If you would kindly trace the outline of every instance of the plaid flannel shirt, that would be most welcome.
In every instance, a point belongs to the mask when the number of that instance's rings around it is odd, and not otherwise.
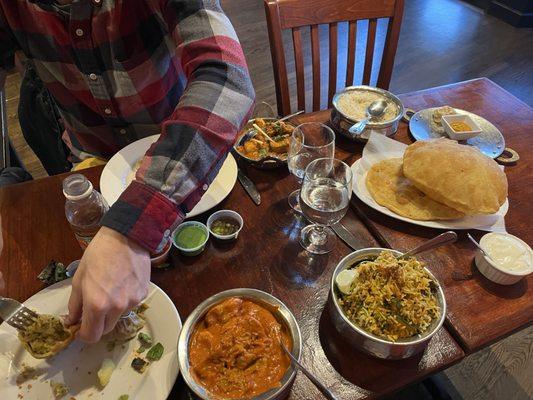
[[[159,250],[168,239],[172,230],[200,199],[216,175],[253,105],[254,95],[242,50],[231,24],[221,9],[218,0],[80,0],[70,4],[70,12],[56,6],[53,1],[0,0],[0,68],[10,68],[15,50],[22,50],[35,67],[38,74],[55,100],[66,128],[64,139],[76,157],[80,159],[96,156],[108,159],[127,144],[150,135],[161,133],[160,139],[152,145],[144,157],[136,177],[103,219],[103,224],[122,233],[153,252]]]

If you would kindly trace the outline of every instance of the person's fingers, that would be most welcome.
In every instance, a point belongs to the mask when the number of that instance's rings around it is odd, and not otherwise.
[[[68,308],[69,312],[65,319],[65,323],[68,325],[72,325],[78,323],[82,316],[82,297],[81,288],[77,285],[73,283],[72,288],[71,294],[69,299]]]
[[[112,305],[106,315],[105,320],[103,332],[104,335],[112,331],[122,314],[129,310],[129,304],[123,297],[119,297],[114,300]]]
[[[93,343],[98,342],[103,334],[105,320],[108,310],[106,306],[101,301],[92,299],[93,300],[84,299],[82,320],[81,327],[78,333],[78,338],[83,341],[89,343]]]

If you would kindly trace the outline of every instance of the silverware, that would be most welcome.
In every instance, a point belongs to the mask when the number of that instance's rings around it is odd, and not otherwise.
[[[298,368],[317,388],[324,396],[326,398],[330,400],[338,400],[329,389],[318,379],[299,362],[291,353],[280,340],[280,345],[284,351]]]
[[[413,249],[409,251],[402,254],[399,258],[405,258],[410,257],[416,254],[430,250],[443,245],[455,242],[457,239],[457,234],[452,231],[448,231],[441,234],[425,242]]]
[[[8,298],[0,297],[0,318],[6,322],[10,325],[18,330],[25,330],[37,317],[38,319],[38,314],[24,306],[24,305],[13,299]]]
[[[355,136],[360,135],[364,130],[366,126],[370,121],[373,117],[378,117],[383,114],[384,111],[387,106],[387,102],[383,100],[376,100],[369,105],[366,110],[366,116],[368,117],[358,122],[348,129],[349,133]]]
[[[260,194],[255,185],[245,174],[239,167],[238,170],[238,179],[241,184],[247,193],[251,198],[256,205],[260,205],[261,203],[261,198]]]
[[[493,262],[495,261],[490,257],[490,256],[481,246],[471,235],[470,233],[467,233],[467,237],[483,254],[485,256],[490,260]]]
[[[282,122],[289,119],[293,117],[301,114],[304,113],[305,110],[301,110],[294,113],[288,115],[278,120],[277,122]]]
[[[352,249],[355,250],[362,248],[357,239],[350,231],[339,222],[331,225],[331,227],[337,236]]]

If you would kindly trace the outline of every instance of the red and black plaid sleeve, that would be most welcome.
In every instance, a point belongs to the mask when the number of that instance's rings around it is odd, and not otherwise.
[[[103,223],[137,241],[151,251],[161,248],[173,229],[196,204],[216,175],[244,122],[248,117],[253,106],[254,94],[243,53],[235,32],[231,24],[216,1],[169,0],[161,2],[161,15],[175,45],[176,57],[187,81],[185,89],[172,115],[164,122],[160,139],[152,145],[143,160],[134,183],[129,186],[105,217]]]

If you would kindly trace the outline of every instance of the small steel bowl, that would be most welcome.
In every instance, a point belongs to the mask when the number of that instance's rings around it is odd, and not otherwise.
[[[233,148],[233,152],[238,157],[249,163],[254,167],[259,169],[268,170],[275,169],[280,167],[287,166],[287,154],[277,157],[270,156],[270,155],[259,160],[255,160],[247,157],[238,151],[237,147],[242,145],[253,137],[255,130],[252,126],[257,118],[249,120],[241,132],[237,141]],[[279,118],[260,118],[266,121],[275,121]],[[295,127],[294,125],[287,121],[282,121],[285,123]]]
[[[431,272],[426,267],[425,270],[437,284],[437,298],[441,311],[439,318],[435,319],[427,330],[422,334],[409,339],[401,339],[395,342],[376,336],[362,329],[348,319],[342,310],[338,300],[338,291],[335,281],[338,274],[345,269],[362,261],[373,260],[384,250],[389,250],[398,256],[402,254],[401,252],[383,248],[367,248],[353,252],[342,259],[334,270],[331,280],[328,301],[328,305],[332,321],[335,327],[342,336],[351,344],[358,349],[377,358],[386,359],[402,359],[410,357],[423,351],[428,344],[431,338],[441,327],[444,321],[446,313],[446,302],[441,286]]]
[[[210,297],[199,305],[195,309],[188,317],[183,326],[179,337],[178,346],[178,359],[180,370],[186,383],[193,392],[202,399],[207,400],[213,400],[217,399],[195,380],[189,370],[189,344],[191,336],[197,325],[211,308],[225,299],[232,297],[238,297],[250,300],[265,307],[270,310],[279,322],[285,325],[291,336],[292,342],[292,355],[298,360],[300,359],[302,343],[301,334],[298,324],[294,316],[287,306],[278,299],[270,294],[257,289],[245,288],[237,288],[218,293]],[[286,398],[291,388],[296,375],[296,370],[291,364],[280,382],[280,386],[267,391],[250,400],[280,400]]]
[[[366,142],[369,138],[371,133],[374,132],[388,136],[393,136],[396,132],[404,113],[404,108],[403,104],[399,98],[387,90],[369,86],[361,85],[359,86],[350,86],[335,94],[332,101],[333,106],[330,119],[330,123],[335,131],[352,140]],[[337,105],[340,97],[350,91],[369,92],[377,93],[385,97],[388,102],[391,102],[398,107],[398,115],[392,120],[379,123],[368,123],[363,131],[360,135],[354,135],[349,132],[350,127],[360,121],[352,119],[345,115],[339,110]]]

